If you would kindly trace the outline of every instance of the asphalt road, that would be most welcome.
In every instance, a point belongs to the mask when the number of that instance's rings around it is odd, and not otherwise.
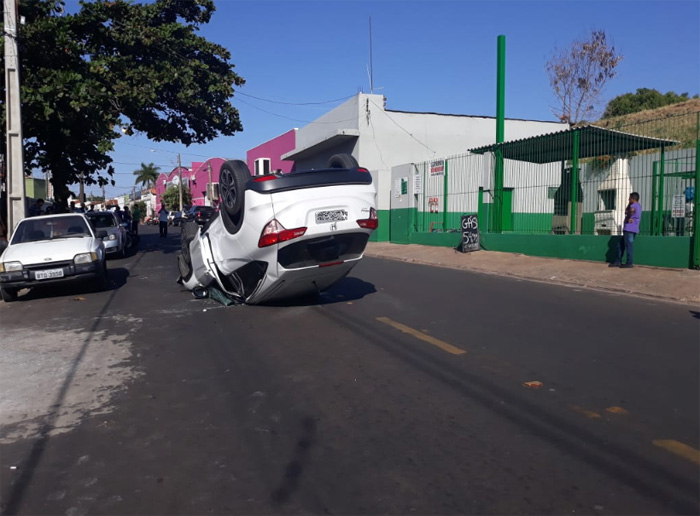
[[[176,283],[179,237],[157,238],[157,228],[143,227],[139,253],[110,263],[111,290],[96,294],[83,289],[32,292],[0,308],[3,338],[0,353],[0,506],[3,514],[693,514],[699,513],[700,391],[700,322],[694,307],[379,259],[365,259],[347,278],[316,299],[270,306],[224,306],[211,299],[196,300]]]

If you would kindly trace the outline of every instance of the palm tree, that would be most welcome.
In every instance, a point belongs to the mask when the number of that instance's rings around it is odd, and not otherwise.
[[[136,184],[140,183],[142,186],[146,186],[150,188],[154,186],[159,176],[159,172],[160,168],[153,163],[146,164],[142,162],[141,164],[141,168],[132,172],[136,176],[135,183]]]

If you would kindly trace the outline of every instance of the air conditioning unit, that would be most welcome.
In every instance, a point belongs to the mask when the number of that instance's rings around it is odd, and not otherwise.
[[[218,202],[219,200],[219,183],[211,183],[207,185],[207,198],[211,201]]]
[[[271,169],[271,160],[268,158],[259,158],[255,160],[254,165],[255,170],[254,171],[254,175],[260,175],[269,174]]]

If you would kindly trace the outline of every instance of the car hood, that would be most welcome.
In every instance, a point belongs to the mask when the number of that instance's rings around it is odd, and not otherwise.
[[[15,244],[8,246],[2,256],[2,262],[20,261],[23,265],[36,264],[72,260],[78,254],[97,250],[98,245],[95,238],[90,237],[82,238],[65,238],[52,240],[22,243]]]

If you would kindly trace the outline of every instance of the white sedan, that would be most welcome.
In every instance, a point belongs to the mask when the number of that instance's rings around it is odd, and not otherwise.
[[[16,301],[19,289],[63,283],[91,282],[101,290],[106,289],[108,285],[105,248],[101,238],[108,236],[105,230],[100,230],[96,232],[83,214],[71,213],[24,218],[17,226],[7,247],[0,257],[0,293],[4,302]]]
[[[224,162],[220,172],[219,185],[221,200],[218,213],[201,228],[190,220],[182,228],[182,249],[178,261],[181,276],[179,281],[196,295],[206,295],[206,289],[215,287],[236,301],[253,304],[316,293],[326,289],[347,275],[360,260],[373,230],[377,228],[376,193],[370,172],[359,166],[351,155],[342,154],[331,157],[327,168],[308,171],[296,171],[286,174],[269,174],[252,177],[246,164],[238,160]]]

